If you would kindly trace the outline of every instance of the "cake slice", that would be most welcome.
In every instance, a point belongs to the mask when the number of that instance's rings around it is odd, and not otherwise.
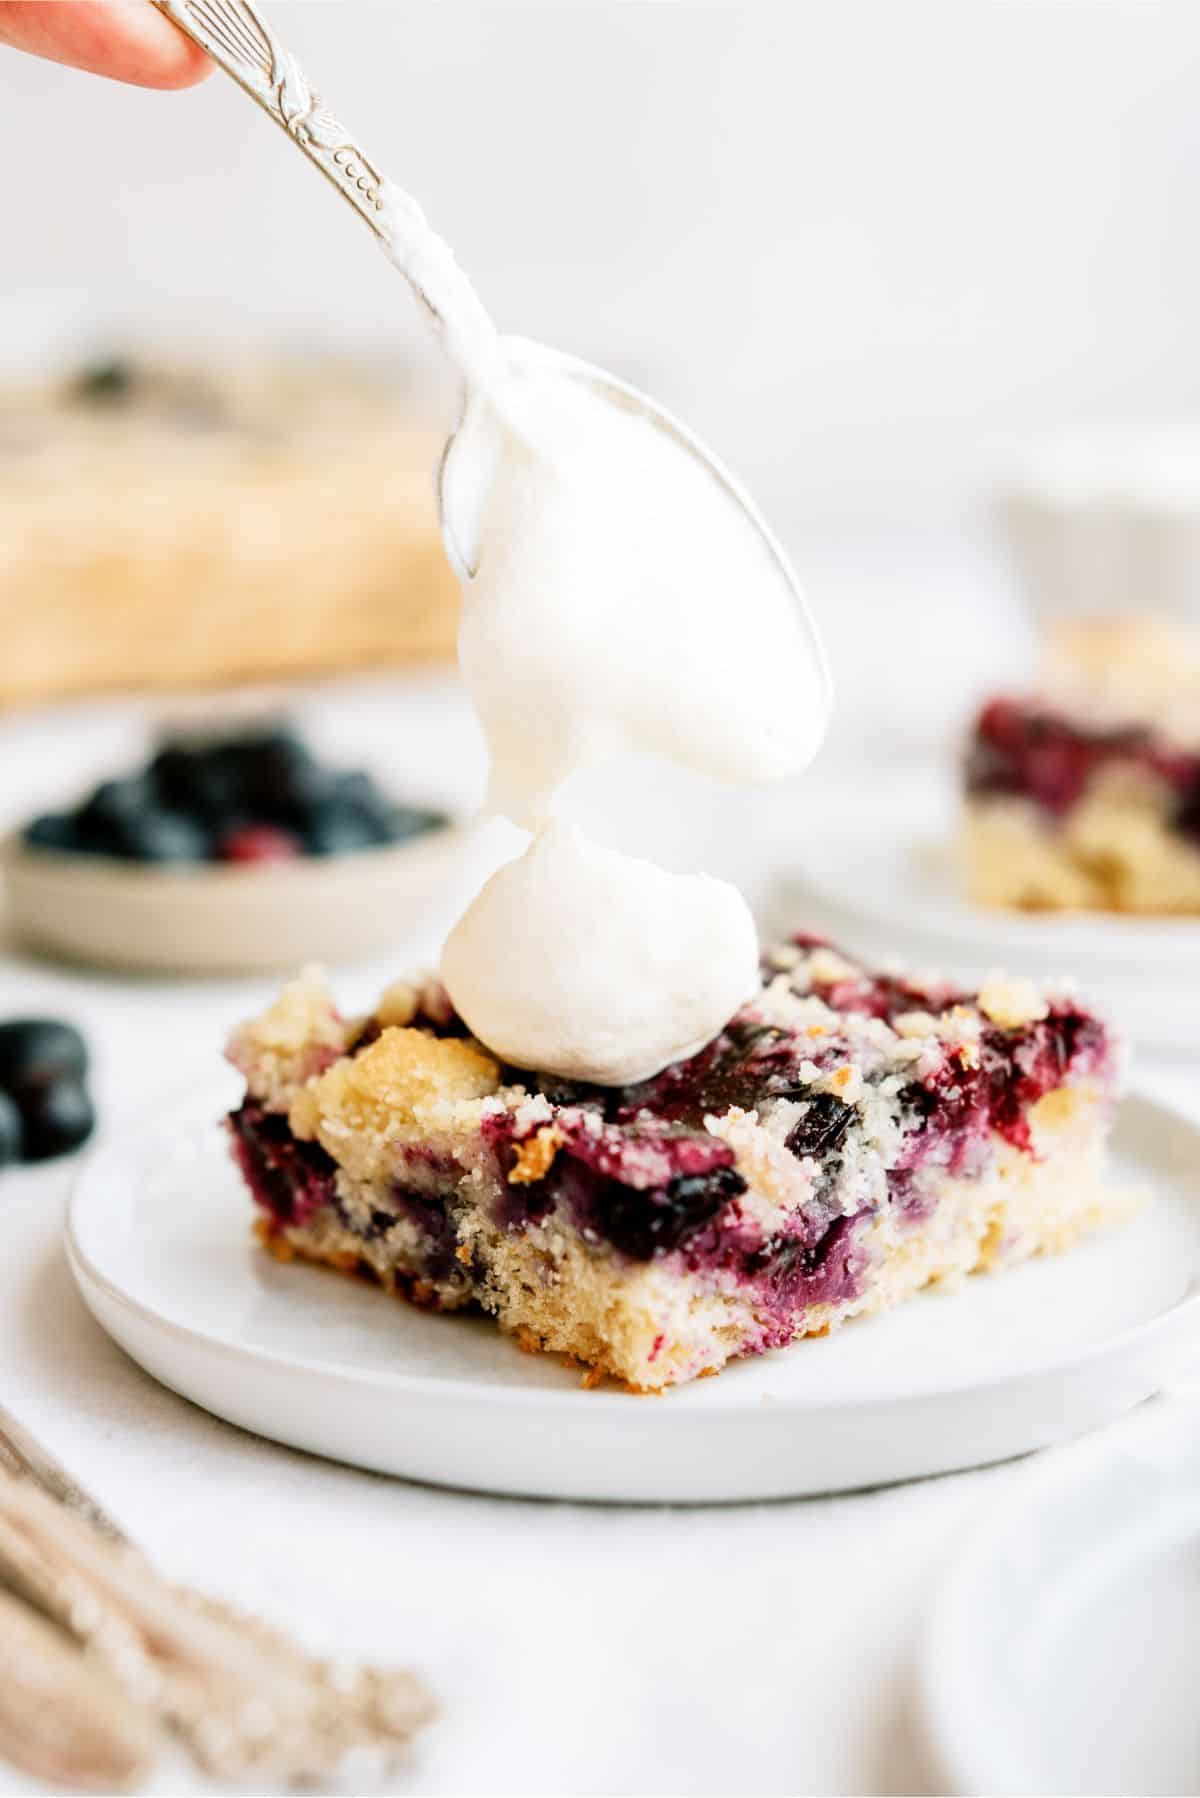
[[[966,769],[964,844],[970,896],[979,903],[1026,910],[1089,909],[1165,915],[1200,913],[1200,745],[1180,743],[1152,725],[1115,727],[1032,700],[996,699],[984,708],[975,726]]]
[[[1200,914],[1200,649],[1189,636],[1154,619],[1114,619],[1061,625],[1047,651],[1040,689],[1030,695],[993,697],[981,710],[970,734],[965,763],[963,842],[969,895],[979,903],[1019,909],[1094,909],[1149,914]]]
[[[438,985],[391,987],[367,1019],[343,1019],[318,974],[307,974],[232,1039],[230,1057],[246,1077],[246,1098],[228,1120],[234,1153],[259,1212],[258,1233],[271,1251],[371,1274],[390,1290],[438,1310],[479,1305],[526,1348],[560,1352],[637,1390],[659,1390],[895,1304],[926,1286],[1063,1248],[1111,1211],[1100,1168],[1119,1057],[1106,1026],[1067,993],[1041,995],[1024,981],[995,981],[974,992],[860,967],[818,939],[798,935],[765,959],[761,990],[701,1052],[632,1088],[600,1088],[501,1065],[468,1034]]]

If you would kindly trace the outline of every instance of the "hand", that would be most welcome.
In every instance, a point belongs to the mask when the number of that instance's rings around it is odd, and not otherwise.
[[[203,78],[213,66],[201,51],[146,0],[0,0],[0,42],[61,63],[67,64],[125,82],[156,89],[174,89],[190,86]]]

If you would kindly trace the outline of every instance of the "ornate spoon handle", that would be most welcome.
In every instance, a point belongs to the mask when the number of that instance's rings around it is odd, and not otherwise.
[[[447,352],[467,376],[482,377],[497,356],[496,329],[446,244],[429,227],[418,204],[387,179],[325,105],[252,0],[152,0],[159,10],[186,33],[267,112],[369,225],[389,257],[407,278],[441,330]]]

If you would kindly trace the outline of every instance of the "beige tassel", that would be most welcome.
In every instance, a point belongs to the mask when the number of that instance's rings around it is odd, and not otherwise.
[[[76,1642],[16,1599],[0,1592],[0,1756],[33,1778],[82,1791],[123,1791],[141,1782],[151,1771],[161,1739],[151,1714],[130,1700],[111,1678],[80,1653]]]
[[[74,1636],[124,1693],[172,1725],[204,1768],[219,1777],[278,1781],[327,1778],[351,1750],[374,1749],[389,1759],[435,1711],[419,1681],[408,1673],[339,1668],[310,1656],[282,1635],[251,1617],[163,1580],[136,1550],[112,1543],[29,1484],[0,1472],[0,1579]]]

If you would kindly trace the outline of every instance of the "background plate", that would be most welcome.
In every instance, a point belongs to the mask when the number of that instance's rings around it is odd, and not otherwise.
[[[1090,1444],[1050,1470],[1038,1469],[1025,1489],[1012,1488],[962,1550],[939,1594],[920,1662],[920,1692],[929,1739],[947,1790],[967,1794],[1179,1793],[1200,1791],[1200,1734],[1196,1726],[1195,1677],[1200,1660],[1200,1445],[1196,1404],[1176,1399],[1151,1409],[1115,1441]]]
[[[1138,1097],[1124,1102],[1116,1129],[1114,1179],[1153,1191],[1139,1216],[1062,1256],[913,1300],[895,1312],[751,1361],[657,1399],[612,1390],[580,1391],[578,1372],[549,1357],[524,1355],[484,1319],[426,1315],[367,1285],[294,1264],[280,1266],[251,1245],[250,1208],[214,1120],[239,1092],[232,1075],[226,1088],[199,1094],[146,1130],[98,1149],[83,1171],[68,1213],[68,1254],[85,1301],[108,1332],[156,1378],[219,1416],[272,1439],[381,1472],[490,1491],[580,1499],[689,1502],[769,1498],[859,1487],[980,1464],[1075,1436],[1143,1400],[1200,1352],[1200,1130],[1167,1108]]]

